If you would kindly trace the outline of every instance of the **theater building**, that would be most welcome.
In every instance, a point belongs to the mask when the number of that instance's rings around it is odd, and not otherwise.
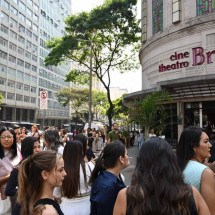
[[[140,52],[140,61],[142,68],[142,90],[125,96],[125,103],[137,98],[144,98],[145,94],[163,89],[167,90],[173,98],[172,103],[167,105],[170,112],[170,118],[166,135],[169,138],[177,140],[184,128],[191,125],[204,127],[210,122],[213,130],[215,123],[215,0],[142,0],[142,46]]]

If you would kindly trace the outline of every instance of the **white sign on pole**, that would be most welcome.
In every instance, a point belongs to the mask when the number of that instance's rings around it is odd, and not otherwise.
[[[48,107],[48,92],[44,90],[43,90],[41,91],[40,92],[40,109],[47,109]]]

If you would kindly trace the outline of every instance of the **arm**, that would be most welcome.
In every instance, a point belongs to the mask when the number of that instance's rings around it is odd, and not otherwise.
[[[125,215],[126,213],[127,204],[126,201],[126,192],[127,188],[125,188],[121,190],[118,194],[115,204],[113,212],[113,215]]]
[[[9,173],[8,175],[0,177],[0,187],[4,185],[4,184],[8,182],[10,175]]]
[[[207,205],[211,213],[211,215],[215,215],[215,182],[215,178],[213,172],[208,168],[204,170],[201,179],[201,186],[200,190],[201,194]]]
[[[18,170],[15,168],[14,168],[11,173],[5,190],[5,195],[8,196],[15,196],[17,191],[18,183]]]
[[[193,193],[194,198],[196,206],[198,213],[198,215],[210,215],[210,212],[208,207],[203,198],[199,192],[195,187],[192,187]]]
[[[44,205],[44,209],[43,209],[41,214],[44,215],[58,215],[57,211],[55,209],[52,205]]]

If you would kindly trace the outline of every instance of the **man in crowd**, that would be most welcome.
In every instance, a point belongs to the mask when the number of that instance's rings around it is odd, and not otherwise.
[[[122,141],[124,144],[124,139],[121,132],[119,131],[119,127],[117,123],[113,123],[112,127],[112,131],[109,132],[107,136],[107,143],[109,143],[113,141],[118,140]]]

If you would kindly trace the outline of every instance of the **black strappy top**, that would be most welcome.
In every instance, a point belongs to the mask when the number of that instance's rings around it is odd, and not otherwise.
[[[64,215],[64,214],[61,210],[59,204],[55,201],[51,199],[47,198],[43,198],[45,199],[41,199],[37,200],[35,204],[34,203],[34,208],[38,206],[39,205],[52,205],[55,209],[59,215]]]

